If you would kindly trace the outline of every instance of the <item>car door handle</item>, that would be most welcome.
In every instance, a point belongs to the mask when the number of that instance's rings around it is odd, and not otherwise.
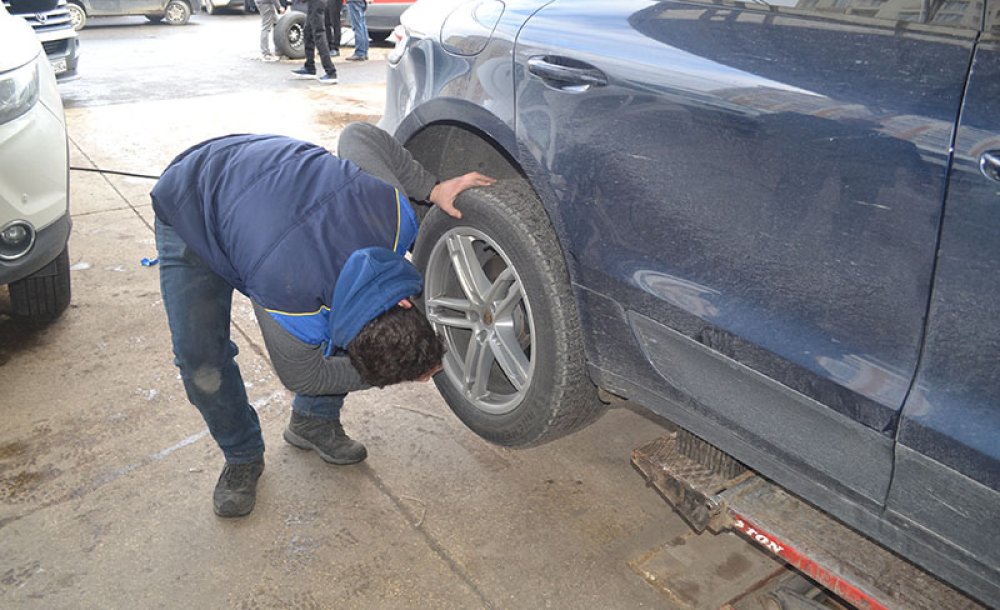
[[[981,156],[979,162],[979,167],[984,176],[996,181],[1000,181],[1000,151],[985,151]]]
[[[594,67],[575,60],[550,56],[530,57],[527,62],[529,72],[540,78],[548,84],[558,89],[575,90],[585,90],[591,87],[606,86],[607,78],[602,71]]]

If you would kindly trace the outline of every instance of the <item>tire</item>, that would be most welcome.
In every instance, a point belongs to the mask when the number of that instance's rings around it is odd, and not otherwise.
[[[283,55],[291,59],[301,59],[305,57],[304,44],[304,31],[306,14],[295,10],[287,10],[278,20],[273,33],[275,50],[278,55]]]
[[[18,317],[29,319],[36,322],[45,323],[54,321],[63,313],[70,303],[71,290],[68,246],[60,254],[57,258],[37,272],[23,279],[9,284],[9,290],[13,314]]]
[[[80,31],[85,27],[88,19],[85,11],[81,5],[71,2],[66,5],[70,16],[70,21],[75,31]]]
[[[192,13],[191,7],[187,3],[182,0],[172,0],[165,6],[163,20],[170,25],[184,25],[188,23]]]
[[[426,280],[421,301],[429,318],[446,345],[443,372],[435,376],[435,383],[454,413],[474,432],[490,442],[509,447],[526,447],[554,440],[596,420],[606,409],[586,371],[579,317],[562,254],[554,232],[540,202],[525,182],[504,180],[489,188],[467,191],[458,200],[463,219],[453,219],[436,208],[429,211],[421,226],[413,258]]]

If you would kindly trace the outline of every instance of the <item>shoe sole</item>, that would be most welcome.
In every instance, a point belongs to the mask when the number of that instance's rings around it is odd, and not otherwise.
[[[318,79],[318,76],[314,74],[309,75],[293,73],[293,77],[297,79],[304,80],[314,80]]]
[[[359,459],[352,460],[340,458],[336,458],[325,453],[314,444],[306,439],[292,432],[286,428],[283,434],[284,440],[290,444],[300,449],[316,451],[325,462],[337,465],[349,465],[361,462],[367,457],[367,452]]]
[[[228,519],[244,517],[248,515],[252,512],[255,507],[255,498],[254,501],[246,512],[241,513],[225,514],[219,511],[218,507],[213,507],[215,513],[217,517]]]
[[[325,85],[334,85],[338,84],[338,80],[323,80],[318,78],[317,80],[320,84]]]

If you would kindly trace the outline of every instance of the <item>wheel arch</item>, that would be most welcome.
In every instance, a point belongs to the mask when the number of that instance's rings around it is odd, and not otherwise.
[[[565,228],[555,206],[556,197],[544,173],[519,141],[510,125],[477,104],[454,98],[436,98],[411,111],[397,128],[394,135],[422,165],[442,180],[471,171],[477,171],[498,179],[518,179],[524,181],[538,197],[556,234],[572,282],[575,277],[574,262],[569,250]]]

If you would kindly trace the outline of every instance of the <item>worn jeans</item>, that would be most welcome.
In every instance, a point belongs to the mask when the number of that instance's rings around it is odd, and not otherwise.
[[[265,452],[258,416],[248,401],[243,381],[235,359],[239,349],[230,339],[231,310],[233,287],[209,268],[185,243],[170,226],[157,219],[154,224],[159,261],[161,292],[171,334],[174,354],[189,401],[199,410],[209,429],[229,463],[245,463],[258,460]]]
[[[350,18],[355,39],[355,47],[354,56],[367,57],[369,49],[369,38],[365,15],[366,9],[366,3],[363,1],[348,0],[347,5]]]
[[[254,462],[264,454],[264,443],[257,413],[249,403],[242,378],[235,360],[238,350],[230,335],[233,287],[213,271],[193,252],[170,226],[157,219],[154,224],[159,261],[161,292],[171,334],[175,359],[189,400],[199,411],[228,462],[233,464]],[[317,396],[295,395],[292,407],[296,413],[325,419],[338,420],[345,395]]]

